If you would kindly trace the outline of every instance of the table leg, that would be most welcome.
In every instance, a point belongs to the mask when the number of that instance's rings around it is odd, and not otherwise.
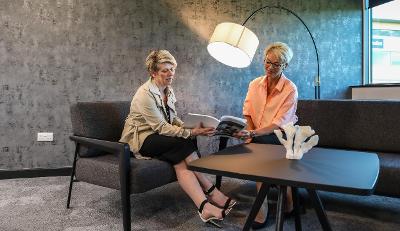
[[[308,192],[310,196],[311,201],[316,212],[321,225],[324,231],[330,231],[332,230],[326,215],[324,208],[320,199],[316,191],[312,189],[307,189]]]
[[[220,151],[226,148],[227,147],[227,143],[229,138],[227,137],[219,137],[219,148],[218,150]],[[221,188],[222,176],[216,176],[216,180],[215,185],[217,189],[220,189]],[[195,140],[197,141],[196,138]]]
[[[285,205],[287,187],[285,186],[279,186],[279,192],[277,205],[276,224],[276,231],[281,231],[283,230],[284,212],[284,203]]]
[[[215,185],[217,189],[220,189],[221,188],[222,176],[218,176],[217,174],[216,178]]]
[[[269,189],[269,185],[265,183],[262,183],[262,185],[258,193],[249,215],[244,226],[243,231],[246,231],[250,229],[253,222],[267,195]]]
[[[292,194],[294,207],[295,217],[295,230],[297,231],[301,231],[302,229],[301,225],[300,210],[299,196],[298,192],[298,188],[294,187],[292,187]]]

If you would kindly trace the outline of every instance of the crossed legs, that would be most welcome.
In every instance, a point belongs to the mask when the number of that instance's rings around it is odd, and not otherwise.
[[[209,194],[209,199],[220,207],[224,206],[224,205],[229,198],[216,188]],[[213,185],[213,183],[202,173],[198,172],[194,172],[199,182],[202,187],[203,191],[206,191],[210,189]],[[186,163],[188,163],[195,160],[200,158],[198,156],[192,153],[192,154],[188,156],[185,160]]]
[[[187,139],[156,134],[156,133],[148,136],[145,140],[139,152],[143,155],[160,159],[168,162],[172,164],[175,170],[178,182],[182,188],[189,196],[200,210],[202,210],[201,218],[210,218],[208,217],[222,218],[223,210],[214,205],[224,205],[228,198],[218,190],[216,189],[207,197],[204,192],[208,190],[212,185],[209,179],[203,174],[188,170],[187,163],[192,161],[198,159],[197,153],[192,152],[198,148],[194,141]],[[202,204],[206,199],[215,204],[205,203],[204,208],[200,209]],[[186,156],[182,161],[182,155]],[[192,153],[187,156],[187,153]]]
[[[194,160],[198,158],[196,154],[193,153],[184,160],[173,166],[174,167],[177,177],[178,182],[182,188],[193,201],[198,208],[203,201],[207,199],[204,193],[203,189],[207,189],[213,185],[208,178],[204,175],[200,173],[194,172],[187,169],[187,163]],[[211,217],[222,218],[222,209],[217,207],[210,203],[206,203],[203,210],[202,215],[205,218]],[[217,200],[223,201],[223,198],[228,198],[219,191],[220,190],[215,189],[212,195],[212,200],[217,203],[219,202]]]

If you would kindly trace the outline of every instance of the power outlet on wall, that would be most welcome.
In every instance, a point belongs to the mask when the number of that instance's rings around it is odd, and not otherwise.
[[[37,133],[37,141],[44,142],[49,142],[53,141],[53,133],[51,132],[41,132]]]

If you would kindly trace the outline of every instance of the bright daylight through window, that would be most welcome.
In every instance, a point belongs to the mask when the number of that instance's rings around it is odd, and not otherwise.
[[[372,53],[371,72],[372,74],[371,79],[372,83],[400,83],[400,0],[395,0],[371,9],[372,13],[372,36],[371,41]]]

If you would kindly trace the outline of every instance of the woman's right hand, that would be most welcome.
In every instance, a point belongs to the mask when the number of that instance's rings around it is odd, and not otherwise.
[[[246,130],[242,130],[234,134],[235,137],[239,139],[244,140],[244,143],[249,143],[253,140],[252,139],[250,135],[250,131]]]
[[[234,133],[234,136],[237,138],[242,139],[246,139],[250,138],[250,131],[246,130],[242,130],[236,133]]]

